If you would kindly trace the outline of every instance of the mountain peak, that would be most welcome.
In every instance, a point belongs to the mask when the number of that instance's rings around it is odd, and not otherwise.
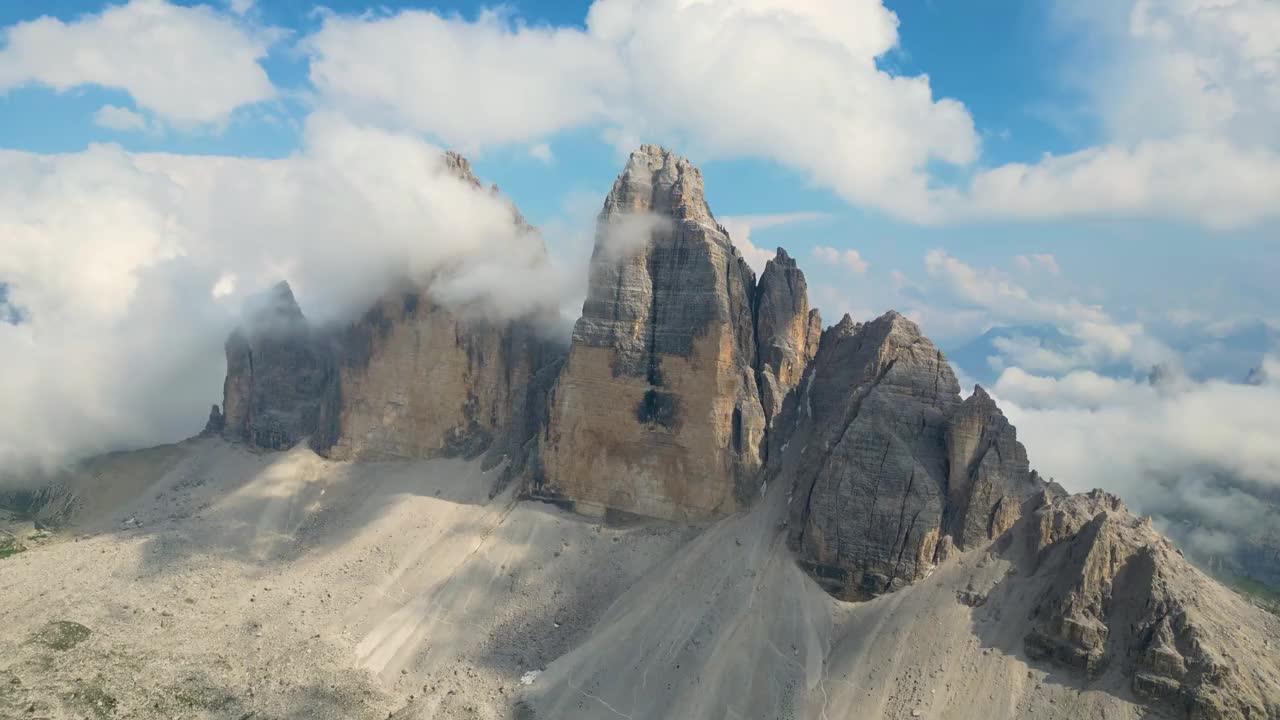
[[[791,257],[784,247],[777,247],[775,257],[767,262],[787,268],[797,268],[798,265],[795,259]]]
[[[470,162],[466,157],[455,151],[451,150],[446,150],[443,156],[445,167],[450,173],[459,179],[477,188],[481,188],[482,184],[473,171]]]
[[[632,153],[605,201],[604,215],[649,212],[665,215],[677,220],[687,220],[714,225],[714,219],[705,200],[702,173],[688,159],[657,145],[645,144]]]

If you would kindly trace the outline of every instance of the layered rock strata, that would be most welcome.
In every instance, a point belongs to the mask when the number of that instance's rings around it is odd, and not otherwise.
[[[517,418],[523,423],[524,403],[533,377],[551,351],[527,322],[498,322],[441,307],[420,291],[407,291],[384,297],[358,322],[342,331],[336,346],[336,388],[324,414],[314,446],[331,457],[345,459],[424,458],[442,456],[477,457],[494,446],[504,447]]]
[[[1280,718],[1280,666],[1265,629],[1276,634],[1276,620],[1196,570],[1169,541],[1155,532],[1149,521],[1136,518],[1117,498],[1098,490],[1087,494],[1045,499],[1022,525],[1026,529],[1011,540],[1023,543],[1030,553],[1030,578],[1022,582],[1043,588],[1031,609],[1032,628],[1024,640],[1028,655],[1074,669],[1090,682],[1121,681],[1139,698],[1180,718]]]
[[[1025,451],[1016,439],[1015,431],[981,387],[962,403],[956,378],[940,351],[922,336],[914,323],[893,311],[863,326],[847,316],[823,334],[814,361],[784,409],[776,450],[780,455],[791,443],[799,444],[798,457],[778,460],[795,464],[791,542],[802,564],[830,591],[840,597],[861,598],[888,592],[923,577],[954,548],[965,549],[984,543],[1009,528],[1020,517],[1022,501],[1045,486],[1028,468]]]
[[[756,339],[753,316],[755,277],[705,203],[701,173],[685,159],[648,144],[633,154],[606,199],[599,221],[590,272],[588,295],[573,332],[568,356],[550,400],[549,419],[541,447],[543,468],[531,486],[534,496],[670,519],[703,518],[734,511],[748,503],[755,492],[766,419],[756,384]]]
[[[978,385],[970,397],[959,406],[949,419],[945,437],[948,463],[947,504],[945,530],[961,548],[973,547],[1004,533],[1018,519],[1022,502],[1035,487],[1024,446],[1016,440],[1016,432],[985,390]]]
[[[785,396],[799,381],[817,350],[822,330],[819,310],[809,308],[806,279],[796,262],[784,249],[778,248],[776,256],[767,262],[755,292],[755,326],[757,342],[757,381],[767,426],[780,411]]]

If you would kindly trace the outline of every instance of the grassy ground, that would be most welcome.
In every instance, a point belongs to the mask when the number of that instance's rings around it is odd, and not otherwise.
[[[24,551],[26,549],[16,538],[6,535],[0,534],[0,560]]]
[[[1228,575],[1220,578],[1224,583],[1256,604],[1273,613],[1280,615],[1280,588],[1276,588],[1245,577]]]

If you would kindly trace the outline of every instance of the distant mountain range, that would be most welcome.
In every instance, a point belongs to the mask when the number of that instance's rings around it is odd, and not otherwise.
[[[1214,379],[1242,382],[1259,366],[1263,357],[1280,349],[1280,330],[1265,321],[1254,320],[1208,329],[1153,329],[1152,333],[1177,353],[1188,376],[1197,380]],[[986,385],[993,384],[1006,367],[1022,365],[1010,357],[1001,346],[1004,342],[1020,344],[1060,355],[1067,355],[1080,349],[1084,343],[1052,325],[1031,325],[995,326],[974,339],[943,348],[949,360],[966,376]],[[1149,368],[1133,368],[1128,363],[1115,362],[1086,368],[1110,377],[1146,377]],[[1030,372],[1057,374],[1053,369],[1022,367]]]

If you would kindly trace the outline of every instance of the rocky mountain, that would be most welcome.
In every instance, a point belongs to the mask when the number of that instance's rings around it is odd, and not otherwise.
[[[542,367],[545,347],[527,322],[495,322],[484,317],[450,310],[432,301],[426,292],[408,290],[384,297],[357,322],[336,336],[335,386],[330,402],[326,402],[313,447],[334,459],[423,458],[441,456],[477,457],[496,445],[504,448],[513,435],[527,441],[529,433],[518,429],[534,374]]]
[[[632,154],[605,201],[600,215],[584,309],[574,328],[568,356],[554,390],[541,449],[543,467],[532,487],[534,496],[670,519],[705,518],[732,512],[747,505],[755,491],[754,477],[760,466],[766,418],[756,382],[755,277],[705,203],[701,173],[685,159],[648,144]]]
[[[493,313],[480,306],[446,307],[432,300],[429,278],[415,281],[405,278],[350,324],[318,328],[307,322],[287,283],[282,283],[247,309],[245,326],[233,333],[227,343],[227,369],[222,411],[214,406],[205,430],[267,449],[287,449],[306,439],[314,450],[327,457],[344,460],[449,457],[475,458],[487,453],[492,464],[508,458],[510,474],[522,469],[545,406],[541,397],[554,374],[546,367],[559,365],[557,345],[535,329],[547,311],[538,307],[517,318],[495,318]],[[466,159],[452,152],[445,155],[445,167],[463,182],[481,188]],[[512,207],[512,224],[528,230],[523,217]],[[535,233],[525,235],[544,252]]]
[[[981,386],[962,402],[956,377],[942,355],[907,317],[892,312],[863,325],[847,317],[824,333],[816,355],[798,391],[789,398],[782,425],[792,428],[790,435],[778,437],[780,455],[788,445],[800,445],[792,461],[794,478],[791,542],[799,558],[823,586],[842,598],[864,598],[891,591],[925,576],[952,552],[980,546],[1008,529],[1020,517],[1023,500],[1048,486],[1030,471],[1025,452],[1011,426]]]
[[[809,308],[806,281],[803,273],[784,249],[778,248],[776,257],[767,262],[755,294],[755,322],[757,338],[757,383],[766,419],[766,432],[770,429],[773,419],[781,412],[784,398],[799,381],[809,363],[817,352],[823,328],[819,310]]]
[[[325,351],[325,344],[306,320],[288,284],[282,281],[264,295],[253,300],[244,327],[233,332],[226,343],[227,374],[225,379],[221,428],[227,435],[263,448],[288,449],[316,430],[321,413],[321,406],[332,386],[333,370],[331,359]]]
[[[1115,497],[1096,490],[1086,495],[1042,499],[1041,504],[1027,519],[1023,532],[1009,535],[1005,543],[1028,543],[1022,568],[1031,576],[1028,585],[1040,587],[1031,610],[1032,627],[1025,639],[1028,655],[1066,666],[1094,681],[1107,677],[1125,682],[1138,697],[1177,718],[1273,718],[1280,712],[1280,683],[1272,638],[1257,634],[1249,621],[1258,611],[1191,566],[1171,543],[1154,531],[1149,520],[1139,520]]]
[[[1105,492],[1071,495],[1034,472],[1015,429],[981,385],[965,398],[947,360],[910,319],[894,311],[862,324],[847,316],[824,331],[797,263],[781,248],[757,280],[705,202],[701,172],[684,158],[649,144],[632,153],[600,212],[586,298],[566,349],[539,331],[538,310],[510,319],[436,300],[429,280],[404,279],[349,325],[313,328],[284,283],[267,294],[228,341],[223,407],[212,409],[203,439],[90,465],[60,481],[59,517],[76,518],[102,478],[119,476],[147,513],[142,523],[186,522],[224,543],[223,521],[259,528],[251,548],[293,573],[294,546],[368,550],[324,566],[325,583],[336,583],[368,558],[355,588],[379,587],[378,597],[362,599],[355,655],[392,684],[424,682],[395,717],[461,716],[538,718],[675,717],[948,717],[1280,718],[1280,621],[1193,568],[1167,540]],[[232,467],[240,488],[221,500],[213,477]],[[479,188],[463,158],[453,155],[448,166]],[[457,705],[442,691],[466,667]],[[325,601],[302,592],[313,614],[329,612]],[[257,701],[237,699],[241,717]]]

